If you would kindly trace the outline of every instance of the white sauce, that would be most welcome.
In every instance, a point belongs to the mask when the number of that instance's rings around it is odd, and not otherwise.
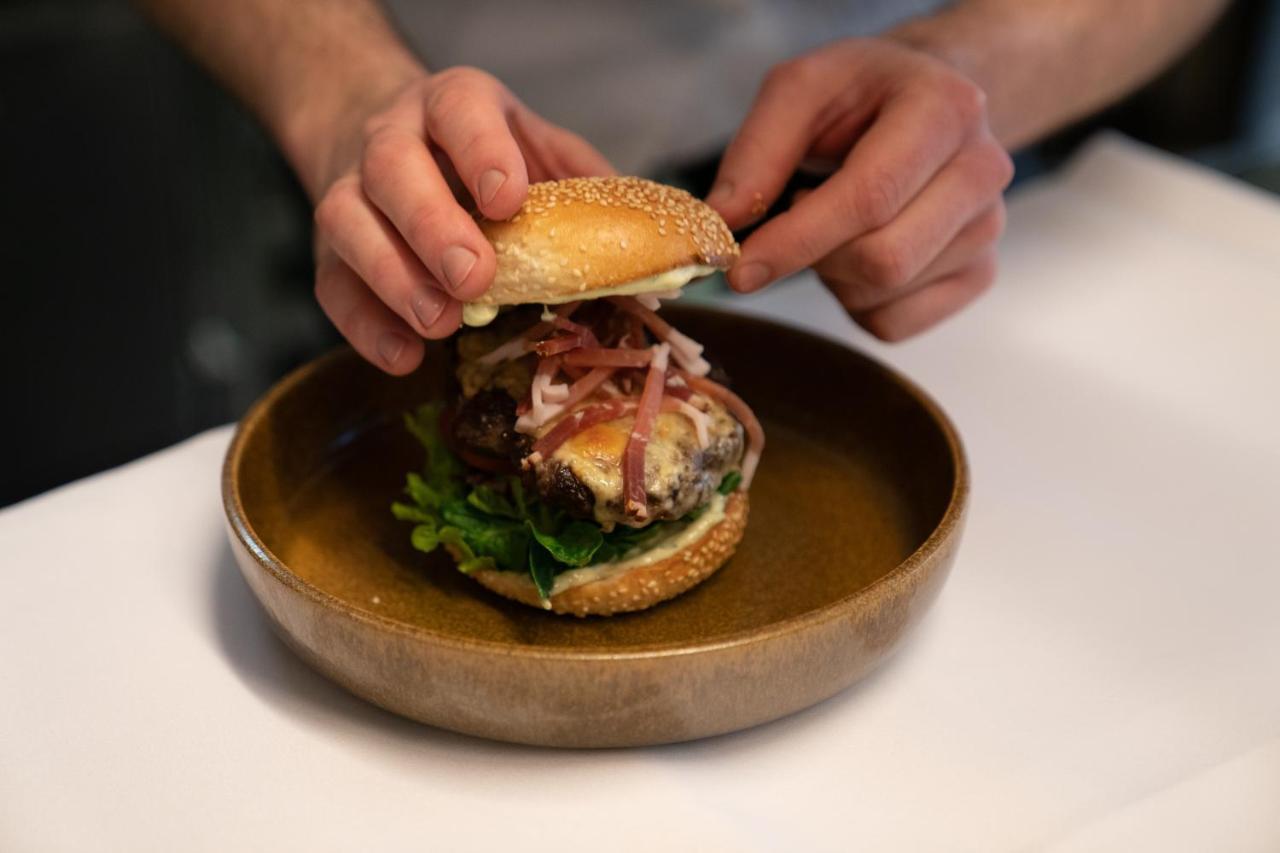
[[[472,303],[465,303],[463,307],[462,318],[464,324],[470,326],[485,326],[494,320],[498,314],[499,306],[486,304]]]
[[[650,566],[667,558],[697,541],[724,518],[725,496],[717,492],[712,497],[702,515],[682,530],[661,541],[653,547],[633,557],[619,561],[599,564],[563,572],[557,575],[552,590],[552,596],[585,584],[615,576],[631,569]]]
[[[718,268],[696,264],[676,268],[663,273],[604,288],[595,289],[585,296],[592,299],[610,296],[631,295],[654,292],[664,294],[682,287],[691,280],[715,273]],[[463,323],[469,326],[483,326],[491,322],[498,314],[498,305],[475,303],[465,303],[463,307]],[[584,298],[583,294],[568,294],[543,300],[545,304],[562,304]]]

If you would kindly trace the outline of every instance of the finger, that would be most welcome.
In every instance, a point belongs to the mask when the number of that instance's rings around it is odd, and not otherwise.
[[[439,320],[449,304],[456,302],[429,273],[383,216],[373,209],[361,190],[358,178],[353,175],[334,183],[316,209],[317,228],[324,240],[375,294],[419,335],[428,337],[428,330]]]
[[[933,281],[950,275],[973,263],[978,257],[992,250],[1004,232],[1007,214],[1002,200],[982,211],[969,222],[919,275],[918,280]]]
[[[1008,156],[993,139],[964,147],[907,206],[901,213],[887,224],[847,243],[814,266],[821,266],[836,255],[848,262],[851,278],[883,292],[891,293],[915,281],[976,215],[998,198],[1012,175],[1012,166]]]
[[[802,59],[776,66],[765,79],[742,125],[726,149],[707,202],[721,214],[731,228],[739,228],[759,217],[778,197],[810,147],[815,118],[830,99],[831,75],[822,75],[815,61]],[[851,100],[853,118],[862,119],[870,115],[874,107],[870,98]]]
[[[604,176],[615,175],[616,171],[610,163],[598,150],[579,135],[550,123],[526,108],[518,107],[513,116],[513,123],[524,148],[537,163],[541,174],[538,180],[546,180],[580,176]]]
[[[981,90],[957,77],[942,77],[944,84],[918,86],[887,102],[870,128],[855,145],[840,170],[792,208],[761,226],[743,245],[741,256],[729,274],[730,283],[737,289],[748,292],[812,264],[849,239],[889,224],[951,158],[981,123],[984,108]]]
[[[424,115],[427,134],[445,153],[482,213],[490,219],[505,219],[514,215],[525,199],[529,181],[524,157],[508,123],[507,116],[513,106],[513,100],[496,80],[483,72],[468,68],[452,68],[436,75],[424,105]]]
[[[906,281],[884,273],[883,260],[868,264],[867,253],[859,246],[860,240],[852,241],[829,255],[814,266],[814,270],[836,294],[846,308],[852,311],[866,310],[891,301],[919,289],[923,284],[955,272],[971,263],[980,255],[990,250],[1003,231],[1006,222],[1003,202],[997,202],[971,218],[929,262],[922,270],[912,272]]]
[[[917,291],[872,310],[853,314],[854,320],[882,341],[896,342],[921,332],[953,314],[974,300],[989,288],[995,279],[996,269],[995,252],[991,251],[983,255],[962,270],[933,282]]]
[[[393,375],[404,375],[415,369],[421,362],[424,351],[423,343],[404,322],[375,296],[346,264],[331,255],[317,266],[315,296],[322,309],[345,339],[370,363]]]
[[[463,301],[475,299],[487,290],[492,281],[496,264],[492,248],[471,216],[459,205],[422,139],[402,126],[388,125],[379,129],[367,142],[361,167],[362,188],[365,194],[388,219],[435,279],[443,283],[452,296]]]

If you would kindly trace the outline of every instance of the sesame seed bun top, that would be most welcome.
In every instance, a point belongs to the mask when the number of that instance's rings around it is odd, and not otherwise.
[[[682,190],[635,177],[576,178],[532,184],[522,209],[508,221],[480,221],[481,228],[496,249],[497,267],[493,286],[474,303],[478,305],[506,305],[536,302],[562,302],[685,267],[698,266],[727,269],[740,251],[723,219],[711,207]]]

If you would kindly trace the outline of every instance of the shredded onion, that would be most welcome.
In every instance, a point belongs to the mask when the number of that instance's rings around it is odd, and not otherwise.
[[[570,393],[570,387],[563,383],[554,383],[550,384],[544,384],[542,394],[544,402],[557,403],[563,403],[568,397]]]
[[[540,361],[530,386],[530,410],[518,418],[516,424],[517,431],[528,433],[543,425],[559,414],[563,409],[545,398],[545,394],[559,368],[561,356],[551,356]]]
[[[696,436],[700,449],[705,449],[710,445],[709,427],[710,419],[708,415],[687,402],[669,397],[664,397],[661,404],[661,411],[665,413],[678,413],[687,417],[694,427]]]

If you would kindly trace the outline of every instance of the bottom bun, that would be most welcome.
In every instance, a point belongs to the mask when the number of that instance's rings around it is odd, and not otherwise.
[[[725,503],[724,517],[695,542],[655,563],[630,569],[611,576],[579,585],[555,594],[546,602],[540,596],[531,578],[525,573],[486,569],[473,572],[470,576],[492,591],[511,599],[542,609],[549,609],[559,614],[604,616],[642,610],[681,594],[709,577],[731,557],[742,537],[746,526],[749,504],[746,492],[738,491],[730,494]]]

